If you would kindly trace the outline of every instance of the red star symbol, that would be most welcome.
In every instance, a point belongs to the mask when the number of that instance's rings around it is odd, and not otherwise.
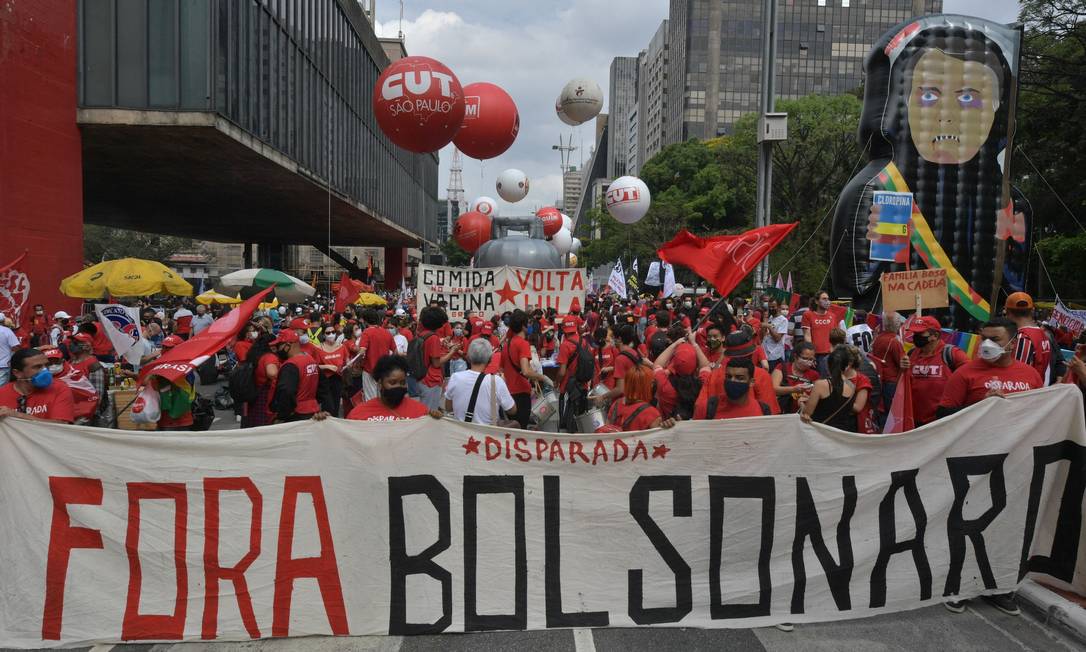
[[[653,448],[652,458],[654,459],[658,458],[662,459],[666,458],[667,453],[671,450],[665,443],[660,445],[654,445]]]
[[[515,305],[514,298],[520,293],[517,291],[512,289],[507,279],[502,289],[497,290],[497,293],[501,299],[501,303],[507,302]]]
[[[462,446],[465,450],[465,454],[479,454],[479,449],[480,441],[475,439],[473,436],[469,436],[468,442]]]

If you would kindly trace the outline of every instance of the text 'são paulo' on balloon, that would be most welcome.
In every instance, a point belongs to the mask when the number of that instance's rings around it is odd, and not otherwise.
[[[473,200],[469,205],[469,211],[479,212],[489,217],[498,217],[497,200],[487,196],[480,196]]]
[[[465,109],[463,124],[455,137],[454,142],[459,150],[471,158],[482,160],[496,157],[505,152],[514,142],[519,131],[519,114],[515,103],[508,93],[498,86],[487,82],[471,83],[464,87]]]
[[[507,169],[500,174],[496,181],[496,189],[500,197],[504,200],[513,203],[520,201],[529,193],[529,180],[523,171],[516,169]]]
[[[486,242],[490,239],[492,221],[490,217],[477,211],[471,211],[459,216],[454,227],[453,236],[458,245],[467,252],[473,253]]]
[[[577,126],[579,123],[573,120],[563,112],[561,104],[561,96],[555,101],[555,111],[560,121],[569,126]]]
[[[437,151],[453,140],[464,120],[465,106],[463,90],[457,77],[443,64],[431,58],[420,56],[407,56],[393,63],[378,77],[373,95],[373,108],[378,124],[387,137],[398,146],[411,152],[422,153]]]
[[[572,236],[570,232],[564,228],[556,232],[552,238],[551,242],[560,255],[564,255],[570,252],[572,245]]]
[[[546,237],[551,237],[561,229],[563,225],[562,216],[560,212],[556,207],[550,206],[541,208],[536,212],[536,216],[543,222],[544,233]]]
[[[638,178],[630,176],[624,176],[616,179],[611,183],[605,195],[605,206],[609,213],[618,221],[624,224],[632,224],[642,219],[650,207],[651,199],[649,190],[646,184]]]
[[[594,118],[600,113],[603,105],[603,96],[601,88],[596,82],[586,79],[573,79],[564,87],[559,97],[560,117],[563,114],[578,125]]]

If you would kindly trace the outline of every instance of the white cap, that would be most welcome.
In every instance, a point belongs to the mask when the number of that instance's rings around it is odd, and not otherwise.
[[[395,316],[404,316],[406,313],[404,309],[402,308],[397,308],[395,312]]]
[[[0,312],[0,323],[6,321],[6,317],[4,313]]]
[[[295,308],[295,314],[302,314],[303,310],[304,309],[300,306],[299,306]]]
[[[57,312],[53,315],[55,319],[69,319],[71,318],[69,314],[62,310]]]

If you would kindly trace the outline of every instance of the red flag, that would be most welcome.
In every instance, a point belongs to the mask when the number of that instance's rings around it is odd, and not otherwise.
[[[831,303],[827,311],[832,316],[834,321],[833,325],[836,329],[841,322],[845,322],[845,328],[849,325],[846,320],[848,312],[848,307]]]
[[[373,256],[368,256],[367,280],[372,281],[373,277]]]
[[[797,225],[798,223],[777,224],[751,230],[739,235],[727,235],[699,238],[684,229],[672,240],[661,247],[657,253],[664,262],[684,265],[712,284],[722,296],[729,294]]]
[[[800,295],[792,292],[789,305],[789,315],[793,314],[799,309],[800,305]]]
[[[895,434],[911,430],[916,427],[911,392],[911,373],[905,372],[900,375],[899,380],[882,434]]]
[[[179,381],[216,353],[230,344],[236,337],[263,299],[275,289],[271,287],[264,290],[246,300],[201,332],[175,347],[141,369],[139,378],[142,383],[150,375],[157,375],[171,382]]]
[[[24,251],[20,256],[0,268],[0,312],[17,324],[21,324],[21,314],[29,301],[30,289],[30,283],[28,275],[19,268],[28,253]]]
[[[346,306],[352,303],[357,299],[361,292],[360,283],[350,278],[346,272],[342,272],[335,300],[334,312],[341,313],[345,310]]]

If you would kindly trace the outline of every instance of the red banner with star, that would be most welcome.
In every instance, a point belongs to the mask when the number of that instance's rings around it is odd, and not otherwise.
[[[445,303],[445,309],[451,320],[463,320],[469,312],[487,318],[517,309],[528,310],[554,308],[560,315],[581,309],[584,303],[588,285],[587,271],[583,269],[533,269],[509,266],[492,268],[469,268],[420,265],[418,289],[421,305],[427,305],[434,300]]]

